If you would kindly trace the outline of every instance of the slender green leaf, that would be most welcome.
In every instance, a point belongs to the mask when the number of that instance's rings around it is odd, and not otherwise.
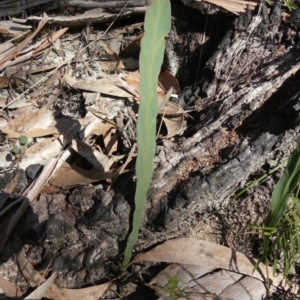
[[[268,227],[276,227],[280,220],[283,214],[288,200],[291,192],[295,189],[299,182],[300,176],[300,139],[298,139],[297,147],[290,157],[288,161],[286,169],[283,175],[276,185],[272,194],[272,206],[269,214],[266,221],[265,226]]]
[[[299,252],[300,249],[300,235],[298,226],[295,226],[295,236],[297,243],[297,248]],[[297,224],[299,224],[298,222]]]
[[[144,24],[145,34],[141,41],[140,64],[140,93],[141,97],[137,127],[137,142],[138,154],[136,164],[137,183],[135,197],[135,209],[133,219],[132,230],[128,238],[123,263],[123,268],[129,263],[133,248],[137,240],[139,229],[142,223],[147,197],[147,193],[149,189],[151,180],[153,173],[153,161],[156,149],[156,119],[158,112],[158,99],[156,90],[158,82],[158,76],[161,69],[165,47],[165,37],[170,30],[171,18],[170,0],[155,0],[148,9],[145,16],[145,26]]]
[[[284,255],[284,268],[283,272],[285,277],[287,277],[289,272],[289,255],[288,250],[289,252],[288,245],[288,234],[286,231],[282,238],[282,242]]]
[[[289,230],[289,239],[290,245],[289,250],[290,248],[291,265],[294,267],[295,267],[295,263],[296,259],[295,254],[296,256],[295,252],[294,235],[294,229],[293,231],[291,227]]]

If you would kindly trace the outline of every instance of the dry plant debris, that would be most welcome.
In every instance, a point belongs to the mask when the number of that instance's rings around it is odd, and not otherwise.
[[[253,1],[237,0],[233,1],[223,0],[208,0],[204,2],[218,6],[227,10],[233,13],[238,15],[245,12],[248,9],[254,10],[256,6],[261,2],[259,1]],[[201,1],[199,0],[194,0],[197,1]]]
[[[73,289],[59,288],[54,282],[57,273],[53,273],[47,280],[36,271],[34,269],[31,264],[26,258],[22,252],[20,252],[17,257],[17,261],[23,276],[27,280],[31,287],[35,289],[32,293],[23,299],[40,299],[43,297],[52,299],[63,300],[79,300],[84,299],[91,300],[95,300],[99,299],[111,284],[111,282],[91,287],[79,289]],[[0,286],[8,297],[21,297],[22,295],[18,287],[4,279],[0,279]]]
[[[79,16],[69,17],[48,17],[45,13],[42,18],[28,17],[25,23],[35,20],[39,22],[32,34],[27,31],[32,27],[16,25],[19,31],[11,31],[15,23],[24,21],[16,20],[0,23],[0,28],[9,28],[2,32],[9,39],[0,46],[0,166],[1,178],[15,173],[14,177],[1,188],[3,192],[0,196],[0,251],[2,250],[10,234],[30,204],[42,193],[52,193],[78,186],[102,181],[111,182],[121,174],[133,170],[136,147],[136,123],[139,98],[139,64],[138,60],[140,39],[143,35],[143,23],[138,23],[106,32],[93,31],[88,25],[80,34],[68,34],[69,26],[56,30],[48,24],[64,24],[68,26],[87,23],[96,19],[100,22],[111,20],[118,14],[105,12],[99,7]],[[170,74],[163,71],[160,77],[161,85],[157,87],[160,101],[160,117],[158,124],[164,123],[164,130],[158,133],[158,138],[168,138],[183,132],[186,115],[181,105],[164,101],[166,92],[172,87],[174,92],[179,92],[178,81]],[[98,299],[110,284],[72,291],[58,288],[54,283],[55,275],[42,284],[46,280],[38,274],[33,275],[31,270],[28,280],[38,279],[31,286],[40,286],[31,296],[39,299],[45,297],[60,299]],[[18,289],[3,279],[0,283],[1,287],[7,296],[21,295]],[[23,189],[18,189],[21,168],[31,175],[28,183],[23,183]],[[26,258],[19,256],[19,265]]]
[[[269,282],[271,290],[278,287],[296,294],[299,292],[299,286],[295,284],[291,284],[280,274],[273,275],[273,269],[261,263],[255,271],[254,268],[257,261],[248,257],[241,253],[221,245],[207,241],[203,241],[193,238],[181,238],[168,241],[145,253],[140,254],[134,258],[133,264],[143,261],[158,262],[167,262],[172,264],[162,271],[154,278],[151,280],[150,285],[153,289],[166,293],[161,287],[167,286],[169,276],[176,276],[179,282],[178,287],[193,299],[231,299],[235,300],[244,299],[260,299],[268,293],[266,283]]]
[[[138,58],[143,22],[105,32],[93,32],[88,25],[80,34],[68,34],[69,27],[91,22],[100,23],[114,20],[126,3],[122,16],[126,17],[135,12],[145,10],[147,4],[143,1],[120,1],[110,12],[104,11],[105,5],[112,5],[111,2],[69,1],[70,6],[91,9],[80,15],[55,17],[30,17],[25,20],[0,21],[0,32],[11,39],[0,45],[0,173],[5,175],[19,169],[35,168],[30,184],[17,193],[15,191],[20,174],[17,170],[14,178],[3,188],[0,197],[0,252],[13,229],[32,201],[36,199],[40,193],[53,193],[76,186],[102,181],[111,182],[121,174],[133,170],[133,161],[136,149],[136,116],[139,99],[139,83]],[[158,289],[157,282],[166,283],[168,274],[175,274],[188,289],[192,289],[191,296],[213,297],[219,292],[209,287],[209,295],[204,295],[204,290],[196,290],[195,286],[202,285],[208,289],[208,283],[204,280],[219,282],[225,278],[231,287],[231,292],[244,299],[242,295],[237,293],[243,277],[243,285],[251,287],[247,293],[254,291],[263,294],[266,290],[262,282],[267,277],[263,268],[261,273],[253,272],[253,265],[246,257],[239,253],[232,260],[232,251],[224,247],[193,239],[170,241],[149,252],[137,257],[135,261],[149,261],[178,263],[170,266],[150,282],[151,288]],[[18,259],[23,275],[35,291],[27,297],[63,299],[99,299],[111,283],[78,290],[62,289],[55,285],[55,273],[46,281],[32,266],[20,251]],[[158,133],[158,138],[170,138],[183,132],[187,115],[181,106],[173,102],[164,102],[166,92],[171,88],[175,94],[180,91],[178,80],[167,71],[162,71],[159,78],[160,84],[157,88],[160,104],[160,108],[158,125],[164,122],[164,131]],[[244,12],[247,5],[253,10],[258,2],[210,0],[205,2],[222,7],[236,14]],[[0,277],[0,286],[7,297],[22,297],[23,294],[18,287]],[[193,278],[183,279],[186,273],[196,272],[204,281],[196,284]],[[275,287],[282,283],[282,277],[273,277],[270,270],[268,275]],[[56,31],[52,27],[45,29],[50,23],[67,27]],[[20,145],[19,140],[22,136],[28,137],[28,145],[24,146]],[[204,275],[217,269],[223,269],[228,271],[216,272],[208,279]],[[12,152],[15,144],[23,150],[19,154]],[[38,23],[37,28],[30,34],[31,26],[26,24]],[[219,294],[223,297],[235,299],[232,294]],[[16,198],[13,203],[7,203],[9,198]],[[209,256],[209,265],[203,266]],[[220,250],[212,254],[211,249]],[[201,255],[206,257],[199,261]]]

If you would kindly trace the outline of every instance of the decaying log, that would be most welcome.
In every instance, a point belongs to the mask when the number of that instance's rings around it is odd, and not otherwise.
[[[197,112],[193,136],[175,142],[165,141],[163,147],[158,147],[157,166],[149,195],[151,200],[148,205],[146,223],[152,227],[164,225],[167,229],[161,233],[144,228],[144,234],[148,236],[148,245],[177,235],[181,235],[191,231],[191,226],[196,223],[199,216],[206,217],[212,210],[220,210],[227,205],[234,192],[245,185],[249,176],[256,173],[265,165],[276,165],[292,151],[299,131],[299,116],[300,93],[296,90],[285,92],[284,98],[279,92],[298,71],[300,67],[299,59],[300,55],[296,46],[293,42],[293,31],[281,21],[281,6],[278,1],[269,17],[262,5],[257,13],[248,12],[235,21],[234,29],[228,32],[217,50],[209,60],[196,84],[184,90],[179,101],[188,105],[195,103]]]

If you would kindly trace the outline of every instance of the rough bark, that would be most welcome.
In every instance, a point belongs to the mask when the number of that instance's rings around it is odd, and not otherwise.
[[[219,210],[226,206],[234,192],[245,185],[250,175],[257,173],[266,165],[275,165],[288,155],[294,146],[299,130],[299,92],[294,88],[298,81],[294,76],[300,68],[299,53],[295,44],[296,37],[291,29],[281,21],[281,7],[278,1],[269,17],[263,5],[253,16],[250,11],[235,21],[234,29],[227,32],[218,49],[208,61],[201,76],[196,84],[184,90],[179,100],[183,104],[190,105],[195,103],[196,111],[191,137],[175,141],[165,141],[163,147],[158,147],[157,166],[149,195],[151,200],[147,209],[147,222],[166,226],[167,230],[157,233],[145,229],[150,241],[160,241],[172,236],[185,234],[183,227],[188,233],[192,224],[196,223],[200,215],[205,218],[212,210]],[[293,78],[292,87],[285,84]],[[285,88],[284,93],[280,93],[281,88]]]

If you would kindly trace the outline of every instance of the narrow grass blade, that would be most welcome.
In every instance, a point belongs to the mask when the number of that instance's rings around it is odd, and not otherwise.
[[[280,220],[283,214],[288,200],[291,192],[296,188],[299,182],[300,174],[300,139],[298,139],[297,147],[291,155],[288,161],[286,169],[283,175],[276,185],[272,194],[272,206],[269,214],[266,221],[265,226],[268,227],[276,227]]]
[[[142,223],[147,197],[147,193],[149,189],[151,180],[153,173],[153,161],[156,149],[156,119],[158,112],[158,99],[156,90],[158,82],[158,76],[161,69],[165,47],[165,37],[170,30],[171,18],[170,0],[155,0],[148,9],[146,13],[144,26],[145,32],[141,42],[140,62],[140,93],[141,97],[139,109],[139,113],[137,127],[137,144],[138,152],[136,166],[137,183],[135,197],[135,209],[133,217],[132,230],[128,238],[122,267],[126,267],[130,260],[133,248],[138,238],[138,233]]]

